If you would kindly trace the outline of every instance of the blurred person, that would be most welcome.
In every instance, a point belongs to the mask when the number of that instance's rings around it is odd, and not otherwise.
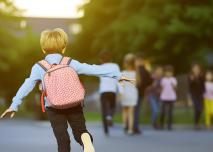
[[[122,114],[124,127],[124,131],[131,135],[133,134],[134,116],[134,109],[137,102],[137,97],[138,93],[137,89],[135,85],[129,82],[123,82],[122,87],[121,96]],[[122,75],[132,79],[135,79],[136,77],[135,64],[134,66],[135,60],[135,56],[132,54],[127,54],[124,59],[124,71],[122,71]]]
[[[172,130],[172,126],[173,120],[172,122],[173,116],[173,107],[175,102],[177,98],[176,92],[177,82],[176,78],[174,76],[174,70],[172,66],[170,65],[166,65],[164,69],[164,76],[161,81],[160,86],[161,84],[161,90],[160,99],[162,103],[161,107],[160,122],[161,128],[164,129],[164,123],[165,115],[167,118],[167,126],[168,130]]]
[[[189,88],[189,92],[193,103],[194,111],[194,123],[195,129],[200,129],[200,121],[203,109],[203,102],[204,100],[203,95],[205,91],[205,80],[204,75],[202,69],[200,65],[196,63],[197,64],[193,64],[191,68],[191,71],[188,77]]]
[[[149,85],[150,86],[152,83],[152,79],[150,74],[148,70],[148,63],[146,59],[145,61],[145,56],[141,53],[136,55],[135,63],[136,69],[136,80],[138,92],[138,98],[137,103],[135,108],[134,119],[134,132],[135,134],[139,134],[141,133],[139,125],[140,125],[140,113],[141,109],[142,101],[145,95],[145,91]]]
[[[42,111],[46,111],[52,127],[55,136],[57,141],[58,147],[58,152],[70,152],[71,149],[70,144],[70,137],[68,131],[68,124],[71,126],[74,137],[77,142],[82,146],[83,146],[84,152],[95,152],[92,141],[92,135],[88,131],[85,124],[85,120],[83,112],[82,101],[75,101],[76,105],[73,105],[68,108],[68,104],[71,104],[70,100],[77,96],[75,96],[72,94],[79,95],[80,93],[84,94],[84,91],[80,85],[80,81],[77,74],[81,74],[97,76],[110,77],[120,80],[125,79],[122,77],[120,72],[106,67],[95,65],[90,65],[85,63],[81,63],[76,60],[72,59],[68,57],[63,57],[68,42],[68,38],[66,33],[61,29],[57,28],[57,29],[43,31],[41,34],[40,42],[43,53],[47,54],[45,59],[35,64],[32,68],[30,76],[25,81],[19,89],[15,97],[13,98],[11,106],[1,115],[1,118],[8,116],[13,117],[18,110],[18,108],[22,103],[24,98],[32,91],[36,84],[40,81],[42,82],[42,89],[46,91],[44,95],[45,99],[44,104],[42,101]],[[63,95],[63,99],[65,99],[64,93],[67,95],[67,93],[71,93],[73,96],[66,96],[66,100],[67,106],[64,102],[61,97],[58,102],[61,107],[53,105],[53,100],[59,99],[59,94]],[[66,69],[66,73],[60,74],[60,79],[53,73],[55,73],[62,69]],[[73,82],[75,76],[75,87],[69,82]],[[51,94],[58,95],[54,98],[50,98]],[[50,90],[50,85],[54,86],[54,88]],[[71,90],[75,89],[75,92],[70,92],[70,88]],[[69,75],[65,82],[64,78]],[[49,84],[47,85],[47,80],[50,80]],[[58,86],[63,86],[65,87],[58,88]],[[57,89],[57,93],[53,92]],[[61,105],[62,101],[65,104]],[[77,85],[79,88],[76,89]],[[55,68],[61,66],[57,69]],[[72,72],[72,76],[70,75]]]
[[[107,135],[109,135],[109,126],[112,126],[113,124],[113,116],[115,112],[116,106],[116,96],[118,89],[118,80],[113,78],[107,77],[100,77],[100,84],[99,88],[101,103],[102,115],[102,119],[103,123],[104,133]],[[105,50],[100,52],[100,59],[102,67],[108,68],[115,72],[120,72],[120,68],[119,68],[118,64],[112,62],[112,56],[110,52]]]
[[[213,72],[209,70],[209,71],[206,72],[206,76],[205,80],[206,78],[205,85],[205,92],[204,96],[205,110],[205,122],[207,129],[209,129],[211,125],[211,120],[213,117]]]
[[[152,112],[152,124],[155,129],[158,129],[159,128],[158,121],[158,117],[160,101],[161,85],[161,81],[163,74],[163,67],[159,66],[155,67],[152,73],[153,83],[148,87],[146,93],[147,91],[147,97],[150,103]]]

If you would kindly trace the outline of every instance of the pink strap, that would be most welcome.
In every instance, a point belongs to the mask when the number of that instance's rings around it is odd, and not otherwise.
[[[71,61],[71,58],[69,57],[63,57],[63,59],[61,60],[60,64],[65,65],[69,65]]]
[[[51,67],[51,65],[45,60],[41,60],[43,61],[39,61],[39,65],[46,71],[50,69]]]

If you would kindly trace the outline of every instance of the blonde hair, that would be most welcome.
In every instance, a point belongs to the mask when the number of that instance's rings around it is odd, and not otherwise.
[[[46,52],[47,53],[63,53],[63,51],[65,51],[68,41],[68,37],[66,33],[65,33],[63,29],[57,28],[56,29],[50,30],[46,30],[41,33],[40,42],[40,43],[42,50]]]
[[[124,66],[126,69],[130,68],[131,69],[135,69],[135,55],[133,54],[129,54],[131,53],[127,54],[124,58]]]

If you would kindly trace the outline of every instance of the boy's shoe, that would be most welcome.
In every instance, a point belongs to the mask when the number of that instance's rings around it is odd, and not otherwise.
[[[85,145],[84,148],[84,152],[95,152],[95,150],[92,144],[90,145]]]
[[[110,127],[114,126],[113,125],[112,116],[108,116],[106,117],[107,123],[107,125]]]
[[[107,124],[109,127],[113,127],[113,123],[112,120],[107,120]]]
[[[90,135],[88,133],[84,133],[81,138],[83,143],[84,148],[84,152],[95,152],[95,151]]]

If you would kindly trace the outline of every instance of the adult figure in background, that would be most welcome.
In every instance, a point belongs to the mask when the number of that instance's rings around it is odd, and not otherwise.
[[[101,102],[102,116],[104,131],[104,132],[107,136],[109,133],[109,126],[112,126],[112,121],[116,106],[116,95],[118,88],[118,80],[112,78],[104,77],[100,77],[100,85],[99,89]],[[102,66],[110,69],[114,71],[120,72],[120,69],[118,65],[117,64],[112,62],[112,57],[110,52],[106,51],[102,51],[100,54],[100,59]]]
[[[161,80],[163,76],[163,68],[162,66],[159,66],[155,67],[152,73],[153,82],[148,88],[146,92],[147,92],[147,95],[146,95],[149,101],[151,107],[152,115],[152,124],[154,129],[158,129],[159,128],[158,119],[159,109],[160,101],[161,85]]]
[[[204,75],[202,69],[200,65],[196,63],[197,64],[193,64],[191,68],[191,71],[188,78],[189,86],[189,90],[191,98],[193,103],[194,109],[194,121],[195,129],[200,129],[200,120],[203,109],[203,99],[204,101],[203,95],[205,91],[205,82]]]
[[[136,77],[138,93],[138,97],[137,104],[135,108],[134,121],[134,133],[136,134],[140,134],[141,132],[139,128],[140,112],[142,101],[144,97],[146,88],[152,84],[152,79],[150,74],[147,68],[148,63],[145,59],[144,55],[142,54],[137,54],[136,57],[135,63],[137,75]]]

